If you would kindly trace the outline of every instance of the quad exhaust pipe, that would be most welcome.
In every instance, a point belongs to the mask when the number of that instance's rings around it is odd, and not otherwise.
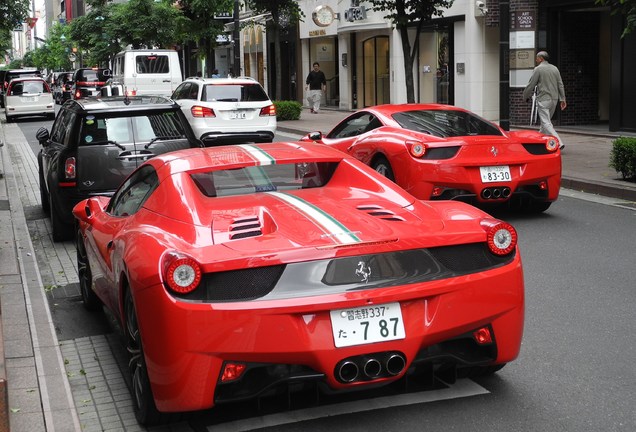
[[[511,194],[511,189],[508,187],[494,187],[490,188],[486,188],[481,191],[481,197],[486,200],[490,200],[505,199],[509,198]]]
[[[352,357],[342,360],[336,365],[335,374],[337,380],[343,383],[350,383],[362,381],[367,381],[399,375],[406,368],[406,360],[403,354],[396,352],[383,352],[378,353]]]

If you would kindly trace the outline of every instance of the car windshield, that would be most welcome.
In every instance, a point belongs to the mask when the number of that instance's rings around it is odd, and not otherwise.
[[[82,124],[81,139],[80,145],[89,145],[113,143],[121,144],[150,142],[154,140],[187,138],[176,112],[164,112],[157,114],[141,114],[133,116],[123,116],[106,118],[89,115],[85,117]]]
[[[337,167],[339,162],[303,162],[301,163],[289,163],[243,167],[243,168],[193,173],[191,177],[203,194],[208,197],[235,196],[264,192],[283,191],[322,187],[328,183]]]
[[[205,85],[201,99],[208,102],[233,102],[262,101],[267,101],[269,98],[261,86],[257,84],[208,84]]]
[[[453,110],[417,110],[413,111],[407,111],[393,114],[393,119],[398,122],[401,127],[410,130],[444,138],[474,135],[494,135],[501,136],[501,132],[497,127],[475,115],[468,112]]]

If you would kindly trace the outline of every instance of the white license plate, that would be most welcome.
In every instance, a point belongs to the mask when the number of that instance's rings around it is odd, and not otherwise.
[[[245,119],[246,117],[246,113],[242,111],[231,111],[229,114],[229,118],[232,119]]]
[[[22,101],[25,102],[35,102],[37,101],[37,97],[22,97]]]
[[[405,333],[400,304],[396,302],[378,305],[361,307],[357,308],[336,310],[330,311],[332,330],[336,347],[342,347],[374,343],[401,339],[405,339]]]
[[[481,179],[483,183],[498,182],[508,182],[512,180],[510,172],[509,166],[488,166],[486,167],[480,167]]]

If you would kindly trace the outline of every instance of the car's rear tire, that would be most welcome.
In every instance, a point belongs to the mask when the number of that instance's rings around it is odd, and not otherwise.
[[[124,326],[126,348],[129,356],[129,369],[131,374],[132,382],[131,391],[133,399],[136,419],[141,425],[154,425],[163,423],[169,420],[169,415],[159,412],[156,407],[147,371],[143,347],[134,304],[130,288],[126,285],[124,297],[125,328]]]
[[[82,235],[78,230],[76,237],[77,263],[80,289],[84,307],[90,311],[101,310],[102,304],[99,298],[92,289],[92,274]]]
[[[394,172],[393,171],[390,164],[387,159],[383,156],[378,156],[372,164],[372,168],[379,173],[390,180],[395,182]]]
[[[12,116],[6,115],[6,122],[9,123],[13,122],[14,120],[14,118]]]
[[[39,174],[40,194],[42,210],[46,215],[50,215],[50,205],[49,198],[48,194],[45,189],[45,181],[42,164],[38,160],[39,170]]]
[[[49,194],[50,216],[51,220],[52,238],[54,242],[59,242],[67,240],[71,238],[73,234],[73,229],[72,225],[68,225],[64,223],[59,215],[59,211],[56,206],[54,201]]]

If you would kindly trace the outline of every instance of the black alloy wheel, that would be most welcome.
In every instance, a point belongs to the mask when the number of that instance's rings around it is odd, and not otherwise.
[[[84,307],[91,312],[101,308],[102,304],[99,298],[92,289],[92,274],[85,247],[82,233],[78,230],[76,237],[77,263],[81,295]]]
[[[158,411],[155,404],[149,379],[143,349],[135,308],[130,288],[126,285],[125,290],[124,310],[125,316],[125,336],[126,346],[129,357],[129,368],[132,380],[132,386],[131,391],[135,406],[135,414],[138,422],[143,425],[150,425],[159,424],[167,421],[167,417]]]
[[[71,226],[64,223],[58,213],[59,211],[51,195],[49,193],[49,197],[50,213],[51,223],[52,237],[54,242],[58,242],[67,240],[71,238],[74,232]]]
[[[45,189],[45,181],[42,164],[40,160],[38,160],[39,172],[39,178],[40,194],[42,210],[46,215],[50,215],[50,205],[49,198],[48,194]]]
[[[386,158],[380,155],[372,164],[372,168],[380,174],[392,181],[395,182],[394,172],[393,171],[390,164]]]

